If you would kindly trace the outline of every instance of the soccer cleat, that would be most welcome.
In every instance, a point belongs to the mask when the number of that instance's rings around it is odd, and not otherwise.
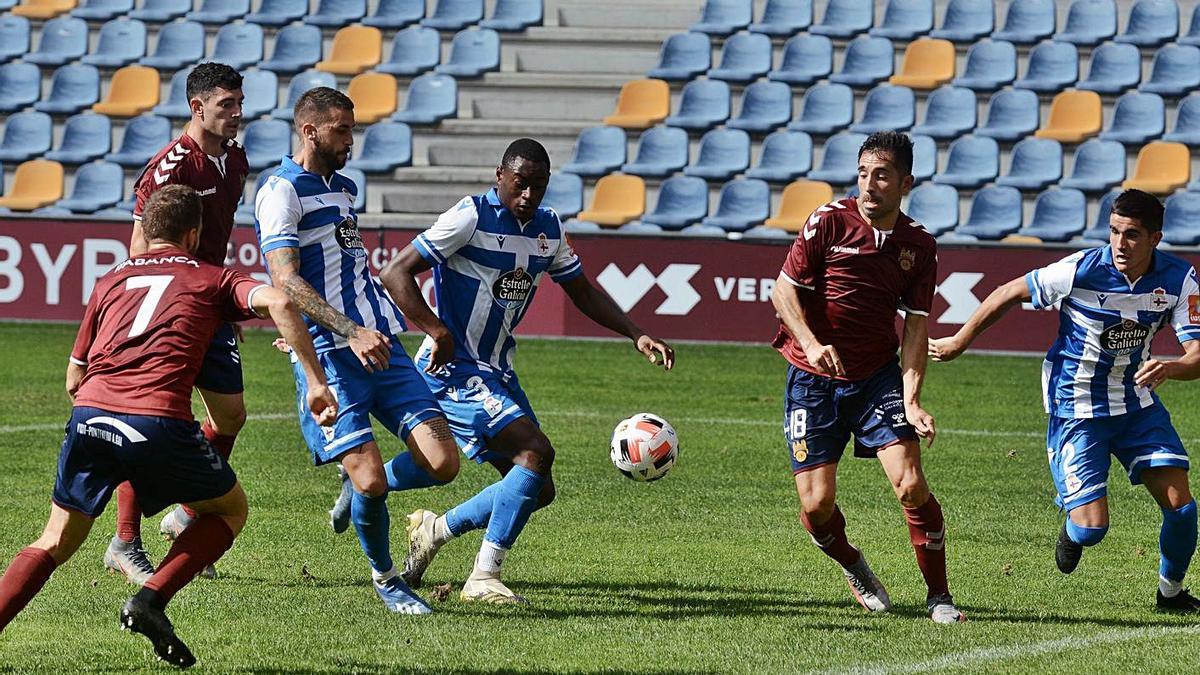
[[[1156,592],[1156,610],[1160,612],[1179,613],[1196,614],[1200,613],[1200,600],[1191,595],[1187,589],[1183,589],[1176,595],[1172,597],[1165,597],[1160,590]]]
[[[154,607],[135,596],[129,599],[120,611],[120,624],[122,630],[129,630],[143,635],[149,639],[158,658],[180,668],[187,668],[195,664],[196,660],[189,648],[177,637],[171,623],[162,610]]]
[[[165,515],[160,522],[159,531],[163,538],[168,541],[174,541],[191,523],[193,519],[188,517],[180,506]],[[214,579],[218,577],[214,565],[209,564],[197,576],[208,579]]]
[[[931,596],[927,601],[927,608],[929,616],[935,623],[944,624],[950,624],[966,622],[965,614],[958,609],[953,603],[951,596],[948,594]]]
[[[887,612],[891,607],[890,598],[881,582],[870,568],[864,556],[860,556],[859,561],[852,566],[843,568],[846,579],[854,597],[861,606],[871,612]]]
[[[387,579],[373,582],[373,587],[390,612],[418,615],[431,614],[432,610],[429,605],[409,588],[398,575],[393,575]]]
[[[338,467],[340,480],[340,493],[333,507],[329,512],[331,528],[334,532],[339,534],[345,532],[349,527],[351,515],[351,503],[353,491],[353,486],[345,469],[339,463]]]
[[[498,576],[477,576],[474,572],[465,582],[460,593],[460,599],[464,601],[475,601],[493,604],[529,604],[525,598],[516,594],[501,581]]]
[[[1070,574],[1077,568],[1084,550],[1084,546],[1071,540],[1067,532],[1065,521],[1058,537],[1055,549],[1055,559],[1058,569],[1065,574]]]
[[[409,542],[409,550],[404,562],[402,575],[403,579],[409,586],[416,588],[420,587],[423,575],[432,561],[440,547],[435,541],[434,534],[434,526],[438,516],[433,512],[426,510],[419,510],[409,514],[406,529]]]
[[[122,574],[132,583],[140,587],[155,573],[154,567],[142,545],[140,537],[135,538],[132,542],[125,542],[115,536],[111,541],[103,557],[104,566],[113,571]]]

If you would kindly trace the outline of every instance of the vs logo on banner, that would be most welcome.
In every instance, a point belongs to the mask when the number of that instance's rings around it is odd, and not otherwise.
[[[628,275],[624,274],[615,263],[609,263],[596,279],[622,310],[628,312],[656,285],[668,296],[655,310],[656,315],[686,316],[700,301],[701,297],[691,285],[690,281],[702,266],[698,264],[669,264],[659,275],[654,275],[644,264],[640,264]]]

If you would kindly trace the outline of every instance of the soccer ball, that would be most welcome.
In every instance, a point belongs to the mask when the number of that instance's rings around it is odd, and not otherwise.
[[[616,468],[628,478],[640,482],[657,480],[665,475],[675,463],[680,448],[675,430],[667,421],[656,415],[648,413],[640,413],[622,421],[615,427],[610,446],[610,457]]]

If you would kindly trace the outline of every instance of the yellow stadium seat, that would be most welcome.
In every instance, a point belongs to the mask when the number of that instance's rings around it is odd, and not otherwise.
[[[955,47],[951,41],[939,39],[919,39],[909,44],[905,52],[900,72],[889,79],[890,84],[924,90],[933,89],[950,82],[955,76]]]
[[[614,113],[604,119],[604,123],[628,129],[643,129],[648,128],[666,119],[670,112],[670,89],[666,81],[655,79],[642,79],[628,82],[622,87]]]
[[[10,10],[12,14],[32,19],[47,20],[74,9],[77,5],[76,0],[25,0],[20,4]]]
[[[93,112],[116,117],[133,117],[148,111],[159,103],[160,80],[158,70],[144,66],[132,65],[121,68],[114,73],[106,98],[92,107]]]
[[[825,182],[800,179],[789,184],[783,191],[779,208],[775,216],[764,221],[767,227],[779,228],[789,232],[798,232],[816,209],[833,201],[833,188]]]
[[[578,220],[593,222],[603,226],[616,227],[632,221],[643,214],[645,205],[645,186],[642,178],[633,175],[611,174],[601,178],[596,184],[591,208],[578,214]]]
[[[343,75],[355,75],[380,64],[382,53],[382,34],[378,28],[358,25],[351,25],[339,29],[335,35],[328,59],[318,62],[315,67],[318,70]]]
[[[27,161],[17,167],[12,187],[9,193],[0,198],[0,206],[19,211],[30,211],[53,203],[63,198],[63,186],[64,176],[63,166],[57,162],[39,159]]]
[[[1102,125],[1102,105],[1100,96],[1096,92],[1069,90],[1058,93],[1053,99],[1046,125],[1034,133],[1036,137],[1053,139],[1065,143],[1080,143],[1090,137],[1098,134]]]
[[[1004,237],[1001,241],[1004,243],[1008,243],[1020,245],[1040,245],[1044,243],[1043,240],[1037,237],[1028,235],[1012,234]]]
[[[397,107],[397,83],[394,77],[387,74],[372,72],[365,72],[353,77],[348,86],[347,94],[354,104],[355,122],[363,124],[371,124],[394,113]]]
[[[1190,177],[1190,156],[1188,146],[1181,143],[1156,141],[1143,146],[1139,152],[1133,175],[1122,183],[1123,189],[1137,189],[1156,194],[1169,194],[1186,185]]]

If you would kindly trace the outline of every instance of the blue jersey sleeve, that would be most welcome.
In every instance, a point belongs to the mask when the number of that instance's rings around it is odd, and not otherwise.
[[[455,206],[443,213],[431,227],[414,239],[413,244],[416,251],[432,266],[440,265],[472,239],[478,222],[478,213],[474,200],[470,197],[464,197]]]
[[[1038,309],[1045,309],[1055,307],[1059,302],[1070,294],[1074,285],[1077,265],[1082,256],[1083,252],[1076,252],[1059,261],[1045,267],[1033,270],[1025,275],[1026,285],[1031,294],[1034,307]]]
[[[299,222],[303,215],[302,207],[294,185],[284,177],[275,175],[270,177],[256,195],[255,216],[261,250],[264,254],[280,248],[300,248],[300,241],[298,231]]]
[[[1171,315],[1171,323],[1177,338],[1181,344],[1188,341],[1200,339],[1200,285],[1197,281],[1197,274],[1194,267],[1188,269]]]

